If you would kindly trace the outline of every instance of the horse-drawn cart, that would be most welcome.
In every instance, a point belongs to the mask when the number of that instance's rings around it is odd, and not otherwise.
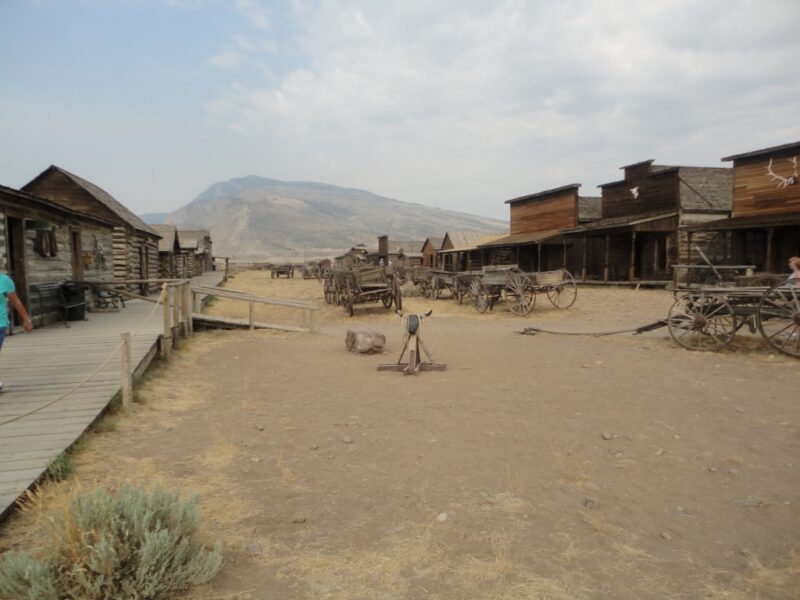
[[[679,295],[669,312],[667,322],[671,338],[680,345],[691,350],[720,350],[730,343],[734,336],[742,327],[747,326],[752,333],[758,331],[766,344],[780,352],[800,359],[800,282],[788,281],[769,287],[705,287],[688,291]]]
[[[272,265],[271,268],[271,278],[279,278],[284,275],[287,278],[293,278],[294,272],[294,265],[287,263],[286,264]]]
[[[388,276],[382,267],[355,270],[334,270],[332,276],[332,295],[336,304],[341,304],[349,315],[353,317],[355,305],[371,302],[382,302],[385,308],[390,309],[394,303],[397,310],[402,310],[402,295],[399,278]]]
[[[526,273],[514,268],[485,270],[482,277],[472,278],[470,285],[470,292],[476,309],[480,312],[491,310],[498,301],[504,300],[513,314],[521,316],[528,315],[534,308],[537,295],[546,294],[548,299],[556,308],[565,309],[573,305],[577,296],[577,285],[571,274],[564,269],[542,272]]]

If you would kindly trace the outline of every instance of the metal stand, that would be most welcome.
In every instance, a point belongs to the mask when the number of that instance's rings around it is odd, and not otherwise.
[[[419,371],[446,371],[446,363],[436,363],[432,355],[423,342],[419,334],[419,326],[422,319],[430,315],[431,311],[422,315],[408,315],[407,328],[408,336],[397,363],[385,364],[378,364],[377,371],[396,371],[401,372],[405,375],[412,375]],[[408,349],[408,362],[401,362]],[[426,359],[422,359],[422,351]],[[398,312],[402,318],[402,313]]]

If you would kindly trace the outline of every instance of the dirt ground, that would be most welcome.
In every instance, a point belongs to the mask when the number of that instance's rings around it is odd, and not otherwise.
[[[675,346],[664,329],[641,336],[591,337],[517,334],[521,328],[534,325],[566,331],[601,331],[641,325],[664,317],[673,299],[670,292],[582,287],[573,309],[555,311],[542,296],[529,318],[514,317],[501,305],[485,316],[445,299],[405,298],[406,310],[435,310],[422,333],[447,371],[406,376],[375,370],[378,363],[395,361],[400,349],[400,319],[378,305],[358,306],[354,319],[323,303],[321,285],[313,281],[271,280],[265,272],[238,273],[227,286],[277,297],[313,300],[319,304],[316,334],[233,331],[200,332],[139,385],[139,402],[130,416],[116,416],[104,433],[92,433],[77,456],[78,470],[68,481],[43,487],[38,508],[8,520],[2,532],[7,546],[35,546],[40,512],[72,490],[133,480],[159,481],[198,495],[208,535],[223,542],[226,562],[214,582],[192,592],[190,598],[293,599],[696,599],[800,598],[800,407],[797,400],[798,361],[770,353],[747,334],[722,353],[693,353]],[[387,334],[386,353],[370,356],[345,352],[345,330],[352,326],[369,326]],[[298,311],[258,308],[257,320],[302,323]],[[247,308],[228,300],[214,302],[207,312],[242,317]]]

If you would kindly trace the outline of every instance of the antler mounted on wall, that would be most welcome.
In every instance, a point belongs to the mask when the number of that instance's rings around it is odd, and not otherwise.
[[[767,169],[767,173],[771,176],[772,179],[779,182],[777,186],[780,189],[796,184],[798,180],[798,173],[797,156],[787,159],[793,166],[793,174],[789,177],[783,177],[774,173],[772,169],[773,163],[773,159],[770,159]]]

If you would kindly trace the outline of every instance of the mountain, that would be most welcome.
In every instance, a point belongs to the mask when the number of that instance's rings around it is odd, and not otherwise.
[[[424,239],[429,236],[443,236],[446,231],[507,231],[507,222],[390,199],[365,191],[312,182],[287,182],[255,176],[248,176],[214,184],[187,205],[169,214],[162,222],[174,224],[180,229],[210,229],[216,255],[248,260],[280,259],[301,260],[305,257],[331,257],[359,243],[376,247],[378,235],[387,234],[394,239]]]
[[[147,224],[163,224],[170,213],[166,212],[159,212],[157,213],[145,213],[138,216]]]

